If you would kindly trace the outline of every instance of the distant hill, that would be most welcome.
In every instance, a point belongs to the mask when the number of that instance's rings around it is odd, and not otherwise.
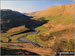
[[[32,16],[42,16],[40,17],[49,16],[54,16],[67,15],[74,15],[74,6],[75,4],[66,4],[68,5],[64,5],[54,6],[49,8],[41,11],[30,13],[27,15]]]

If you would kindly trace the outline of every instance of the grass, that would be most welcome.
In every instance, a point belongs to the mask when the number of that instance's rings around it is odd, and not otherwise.
[[[4,37],[1,37],[1,40],[4,42],[8,42],[8,38]]]
[[[69,41],[66,45],[67,49],[70,50],[74,50],[74,40],[72,39],[70,40]]]
[[[35,38],[35,34],[32,34],[28,36],[22,39],[28,38],[26,39],[34,40]]]
[[[41,38],[40,40],[38,36],[37,38],[37,42],[42,45],[46,46],[48,43],[47,41],[42,41]]]
[[[39,39],[36,35],[36,34],[32,34],[28,36],[25,38],[35,42],[43,45],[47,45],[47,42],[45,42]],[[25,39],[24,37],[23,39]],[[36,36],[36,39],[35,37]]]
[[[65,32],[69,32],[69,29],[66,29],[59,31],[51,33],[56,36],[63,34]]]
[[[10,37],[12,40],[12,42],[20,42],[17,40],[19,37],[23,37],[22,36],[27,34],[24,33],[22,34],[16,35],[12,37]]]
[[[4,42],[8,42],[8,38],[6,37],[9,36],[5,33],[0,33],[1,35],[1,40]]]
[[[49,30],[43,26],[38,26],[40,27],[36,28],[36,30],[39,30],[43,32]]]
[[[58,24],[67,24],[74,23],[74,16],[64,15],[60,16],[62,15],[58,16],[52,16],[44,17],[45,20],[48,20],[52,22],[50,23],[55,25]]]
[[[62,24],[67,24],[74,23],[74,17],[71,17],[71,19],[68,19],[62,22]]]
[[[45,45],[48,43],[46,42],[44,42],[37,37],[36,36],[37,41],[36,39],[35,41],[35,34],[32,34],[28,36],[23,38],[23,40],[27,39],[28,41],[28,39],[32,41],[37,42],[40,44]],[[12,37],[8,35],[10,35],[9,33],[7,36],[9,36],[9,37],[12,41],[10,41],[15,43],[19,42],[17,39],[22,36],[26,34],[25,33],[23,34],[16,35]],[[2,37],[5,36],[6,36],[6,35],[8,33],[1,33],[2,35],[1,40],[3,40],[3,42],[8,42],[8,38],[6,37]]]
[[[12,32],[11,34],[5,33],[1,33],[1,40],[3,40],[3,42],[8,42],[8,38],[6,37],[9,37],[12,41],[10,42],[19,42],[17,39],[22,36],[26,34],[25,33],[23,34],[16,35],[11,37],[10,35],[12,35]]]

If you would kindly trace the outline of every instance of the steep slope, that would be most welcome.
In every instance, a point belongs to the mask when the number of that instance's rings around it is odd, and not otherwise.
[[[32,16],[42,16],[40,17],[49,16],[54,16],[67,15],[74,15],[74,6],[75,4],[69,4],[67,5],[63,5],[55,6],[48,8],[48,9],[37,12],[30,13],[27,15]]]

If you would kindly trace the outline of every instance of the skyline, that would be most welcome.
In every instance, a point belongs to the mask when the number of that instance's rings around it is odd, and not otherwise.
[[[53,6],[61,5],[74,3],[74,1],[51,1],[47,0],[49,1],[42,0],[44,1],[40,0],[42,1],[35,0],[37,1],[32,0],[34,1],[29,1],[25,0],[27,1],[1,1],[1,9],[9,9],[17,11],[24,13],[28,13],[42,10],[46,9]]]

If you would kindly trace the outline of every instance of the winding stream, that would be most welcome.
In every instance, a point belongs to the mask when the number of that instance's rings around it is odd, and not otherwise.
[[[34,41],[27,40],[23,40],[21,39],[27,36],[35,33],[36,35],[37,33],[37,32],[33,26],[33,28],[34,32],[30,33],[26,35],[24,35],[18,38],[17,40],[23,42],[27,43],[31,43],[39,47],[41,47],[41,45],[39,45],[39,44],[34,42]],[[36,37],[35,36],[35,38],[36,38]]]

